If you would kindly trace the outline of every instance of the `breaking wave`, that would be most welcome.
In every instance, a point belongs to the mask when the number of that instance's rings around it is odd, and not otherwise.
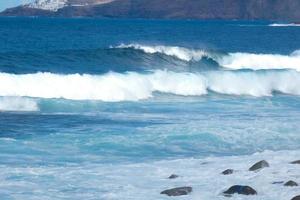
[[[299,50],[295,51],[289,55],[271,54],[263,54],[245,53],[241,52],[224,54],[216,52],[211,52],[203,50],[191,49],[186,48],[182,47],[172,46],[151,46],[136,44],[132,44],[126,45],[122,44],[115,48],[130,48],[142,51],[149,54],[153,54],[158,53],[174,57],[181,60],[189,62],[195,61],[199,61],[204,58],[212,59],[216,62],[222,67],[234,70],[245,69],[259,70],[264,69],[292,69],[300,71],[300,55]]]
[[[160,45],[156,46],[148,46],[136,44],[130,44],[128,45],[122,44],[117,47],[118,48],[132,48],[137,50],[141,50],[146,53],[152,54],[157,53],[166,54],[164,55],[172,56],[185,61],[193,61],[191,60],[197,61],[201,60],[204,57],[209,57],[209,55],[206,51],[202,50],[195,50],[182,47],[172,46],[164,46]]]
[[[198,96],[205,95],[210,91],[217,93],[229,95],[249,95],[258,97],[263,96],[269,96],[276,92],[294,95],[300,95],[300,73],[291,70],[245,71],[213,71],[198,73],[179,73],[168,71],[156,70],[151,73],[144,74],[135,72],[121,73],[116,73],[112,72],[102,75],[76,74],[64,75],[48,73],[25,74],[19,75],[4,73],[0,73],[0,96],[5,97],[16,97],[53,98],[61,98],[75,100],[99,100],[111,102],[122,101],[136,101],[151,98],[156,92],[187,96]],[[30,109],[35,109],[35,104],[29,103],[24,104],[24,109],[29,105]],[[6,103],[10,103],[9,99]]]
[[[1,68],[1,72],[16,74],[31,74],[39,72],[50,72],[56,74],[62,73],[73,74],[79,73],[98,74],[103,74],[112,71],[122,73],[129,71],[143,72],[153,70],[165,69],[180,72],[192,72],[224,69],[229,70],[252,69],[250,70],[273,69],[292,69],[300,71],[300,51],[295,51],[289,55],[273,54],[267,54],[240,52],[227,53],[211,50],[197,49],[174,46],[151,46],[135,44],[121,45],[116,47],[95,49],[78,50],[74,49],[52,51],[46,52],[10,52],[0,53],[0,59],[2,64]]]
[[[300,71],[300,56],[299,51],[296,51],[289,55],[269,54],[263,54],[241,53],[231,53],[227,56],[222,57],[218,62],[224,67],[237,70],[242,69],[250,69],[254,70],[269,69],[293,69],[299,71]]]

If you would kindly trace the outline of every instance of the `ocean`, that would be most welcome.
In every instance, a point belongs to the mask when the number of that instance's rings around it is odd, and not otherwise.
[[[285,187],[271,182],[292,180],[300,182],[299,166],[288,164],[300,157],[300,28],[292,24],[281,25],[263,21],[221,21],[100,19],[78,18],[73,19],[53,18],[0,18],[0,200],[143,200],[174,199],[159,193],[166,189],[183,186],[193,186],[193,191],[190,195],[173,198],[178,199],[218,200],[227,199],[221,193],[233,184],[249,185],[256,189],[258,194],[249,198],[255,200],[289,200],[300,192],[297,187]],[[251,165],[263,158],[270,163],[270,167],[256,173],[247,171]],[[219,174],[227,168],[234,168],[234,174],[227,176]],[[179,174],[177,179],[167,179],[170,174]],[[231,199],[245,199],[245,196],[235,195]]]

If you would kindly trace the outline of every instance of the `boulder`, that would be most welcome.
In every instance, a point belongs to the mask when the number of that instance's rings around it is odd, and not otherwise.
[[[276,182],[272,182],[272,184],[283,184],[285,182],[283,181],[274,181]]]
[[[291,164],[300,164],[300,160],[295,161],[291,162]]]
[[[290,200],[300,200],[300,195],[298,196],[296,196]]]
[[[297,186],[299,185],[295,182],[291,180],[287,182],[283,185],[285,186],[289,186],[292,187]]]
[[[168,196],[176,196],[187,195],[192,192],[192,187],[177,187],[179,188],[174,188],[162,191],[160,194],[164,194]]]
[[[226,196],[229,195],[235,194],[250,195],[255,195],[257,194],[256,190],[255,190],[251,187],[250,186],[234,185],[224,192],[222,193],[226,195]]]
[[[175,179],[179,177],[178,175],[174,174],[171,175],[167,178],[170,179]]]
[[[223,175],[228,175],[233,174],[234,170],[232,169],[228,169],[222,172]]]
[[[262,169],[266,167],[269,167],[269,163],[267,161],[263,160],[261,161],[260,161],[256,163],[251,167],[250,166],[249,171],[254,171]]]

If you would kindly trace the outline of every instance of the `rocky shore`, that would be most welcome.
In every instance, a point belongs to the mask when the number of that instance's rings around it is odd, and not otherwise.
[[[236,194],[239,195],[256,195],[258,194],[256,190],[250,186],[238,185],[233,185],[226,190],[221,193],[226,197],[231,197]],[[160,193],[161,194],[169,196],[179,196],[186,195],[190,194],[193,190],[194,189],[190,186],[184,186],[182,187],[178,187],[165,190]],[[270,167],[270,165],[267,161],[263,160],[260,161],[252,165],[248,170],[250,172],[258,173],[265,168]],[[297,187],[298,183],[292,180],[286,181],[286,183],[283,179],[283,181],[279,181],[271,183],[272,184],[276,184],[287,187]],[[224,175],[230,175],[234,174],[235,170],[233,169],[227,169],[220,174]],[[174,174],[173,174],[168,177],[168,179],[175,179],[180,177],[180,175]],[[289,163],[290,164],[299,165],[300,168],[300,160],[296,160]],[[300,200],[300,195],[294,197],[290,200]]]
[[[299,184],[300,182],[300,166],[299,161],[300,151],[267,151],[265,152],[248,155],[196,158],[190,158],[119,164],[121,165],[93,164],[88,167],[76,166],[52,167],[46,171],[39,166],[33,167],[20,167],[14,168],[15,174],[10,174],[9,177],[18,176],[20,171],[27,176],[37,176],[34,174],[50,175],[55,174],[54,178],[58,179],[63,178],[64,183],[79,184],[80,187],[87,188],[101,188],[102,193],[97,193],[94,199],[117,200],[123,199],[138,200],[146,199],[165,200],[171,199],[186,200],[243,200],[247,199],[256,200],[299,200],[300,190]],[[4,165],[0,165],[0,177],[7,177],[6,173],[11,170]],[[88,177],[85,181],[79,182],[77,178],[80,173]],[[18,179],[3,179],[10,183],[19,183]],[[30,187],[30,184],[26,184],[26,188]],[[64,186],[57,185],[59,188]],[[62,174],[60,170],[64,170]]]
[[[218,171],[218,177],[214,177],[218,183],[214,186],[223,185],[218,190],[220,192],[214,194],[215,198],[222,199],[222,196],[232,199],[243,199],[243,196],[247,196],[250,199],[256,199],[265,200],[274,199],[276,193],[282,193],[282,195],[278,195],[277,200],[300,200],[300,189],[299,185],[300,175],[300,160],[287,160],[279,162],[278,156],[272,156],[269,162],[267,159],[254,162],[248,165],[248,167],[238,164],[239,168],[230,168],[237,163],[228,163],[229,168]],[[199,178],[199,184],[186,184],[187,182],[180,184],[180,180],[183,180],[187,178],[179,173],[175,173],[165,177],[169,182],[170,187],[163,188],[159,195],[173,197],[175,200],[177,196],[187,197],[185,199],[196,199],[197,195],[201,199],[209,199],[201,196],[198,191],[201,186],[203,179]],[[211,171],[208,167],[216,161],[206,161],[201,163],[202,170],[201,171],[205,177],[209,173],[202,169],[205,165],[209,169],[206,171]],[[225,164],[220,164],[220,166],[225,167]],[[231,185],[225,182],[235,183]],[[224,185],[220,184],[220,183],[224,183]],[[177,187],[171,187],[175,185]],[[214,195],[210,195],[211,198]],[[243,166],[243,168],[239,167]]]
[[[256,195],[258,194],[256,190],[250,186],[242,185],[233,185],[226,190],[220,193],[226,197],[231,197],[236,194],[237,195]],[[189,186],[184,186],[182,187],[178,187],[165,190],[160,193],[161,194],[169,196],[177,196],[188,195],[193,191],[193,187]],[[271,167],[270,166],[270,165],[266,160],[262,160],[254,164],[248,169],[249,173],[262,173],[261,171],[265,168]],[[292,180],[288,180],[288,181],[283,180],[281,181],[277,181],[269,184],[273,184],[280,185],[286,187],[299,187],[298,183]],[[220,173],[223,175],[232,175],[235,173],[239,173],[233,169],[227,169]],[[174,174],[173,174],[168,177],[168,179],[175,179],[180,177],[180,175]],[[287,164],[299,165],[300,168],[300,160],[296,160],[289,163]],[[294,197],[290,200],[300,200],[300,195]]]
[[[250,186],[238,185],[234,185],[222,193],[224,196],[229,197],[233,197],[231,196],[235,194],[244,195],[257,195],[257,191]],[[185,186],[183,187],[179,187],[165,190],[160,193],[160,194],[164,194],[168,196],[179,196],[186,195],[190,194],[193,190],[193,188],[189,186]],[[264,168],[269,167],[270,167],[269,163],[267,161],[263,160],[256,163],[248,169],[251,171],[257,173]],[[286,182],[282,181],[273,182],[272,184],[279,184],[288,187],[297,187],[298,185],[299,184],[294,181],[290,180]],[[234,169],[226,169],[226,170],[221,173],[221,174],[226,175],[230,175],[234,173]],[[167,178],[172,179],[174,179],[180,177],[179,175],[173,174]],[[300,160],[298,160],[290,162],[290,164],[299,164],[300,166]],[[300,200],[300,195],[294,197],[290,200]]]

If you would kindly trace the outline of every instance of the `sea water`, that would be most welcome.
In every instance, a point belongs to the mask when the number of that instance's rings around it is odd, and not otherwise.
[[[182,186],[193,186],[192,195],[175,198],[180,199],[227,199],[221,193],[233,184],[249,185],[257,189],[258,195],[248,198],[258,200],[289,200],[300,192],[295,188],[287,188],[271,182],[293,180],[300,182],[299,167],[287,163],[300,158],[300,28],[295,26],[275,26],[268,22],[258,21],[206,21],[102,19],[14,18],[0,18],[0,199],[43,200],[65,199],[122,200],[133,199],[138,200],[171,199],[159,193],[165,189]],[[257,161],[266,159],[271,167],[258,173],[248,173],[248,168]],[[219,173],[228,168],[236,169],[234,175],[224,176]],[[170,174],[178,174],[180,178],[173,180],[166,179]],[[242,196],[236,195],[231,199],[246,199]]]

